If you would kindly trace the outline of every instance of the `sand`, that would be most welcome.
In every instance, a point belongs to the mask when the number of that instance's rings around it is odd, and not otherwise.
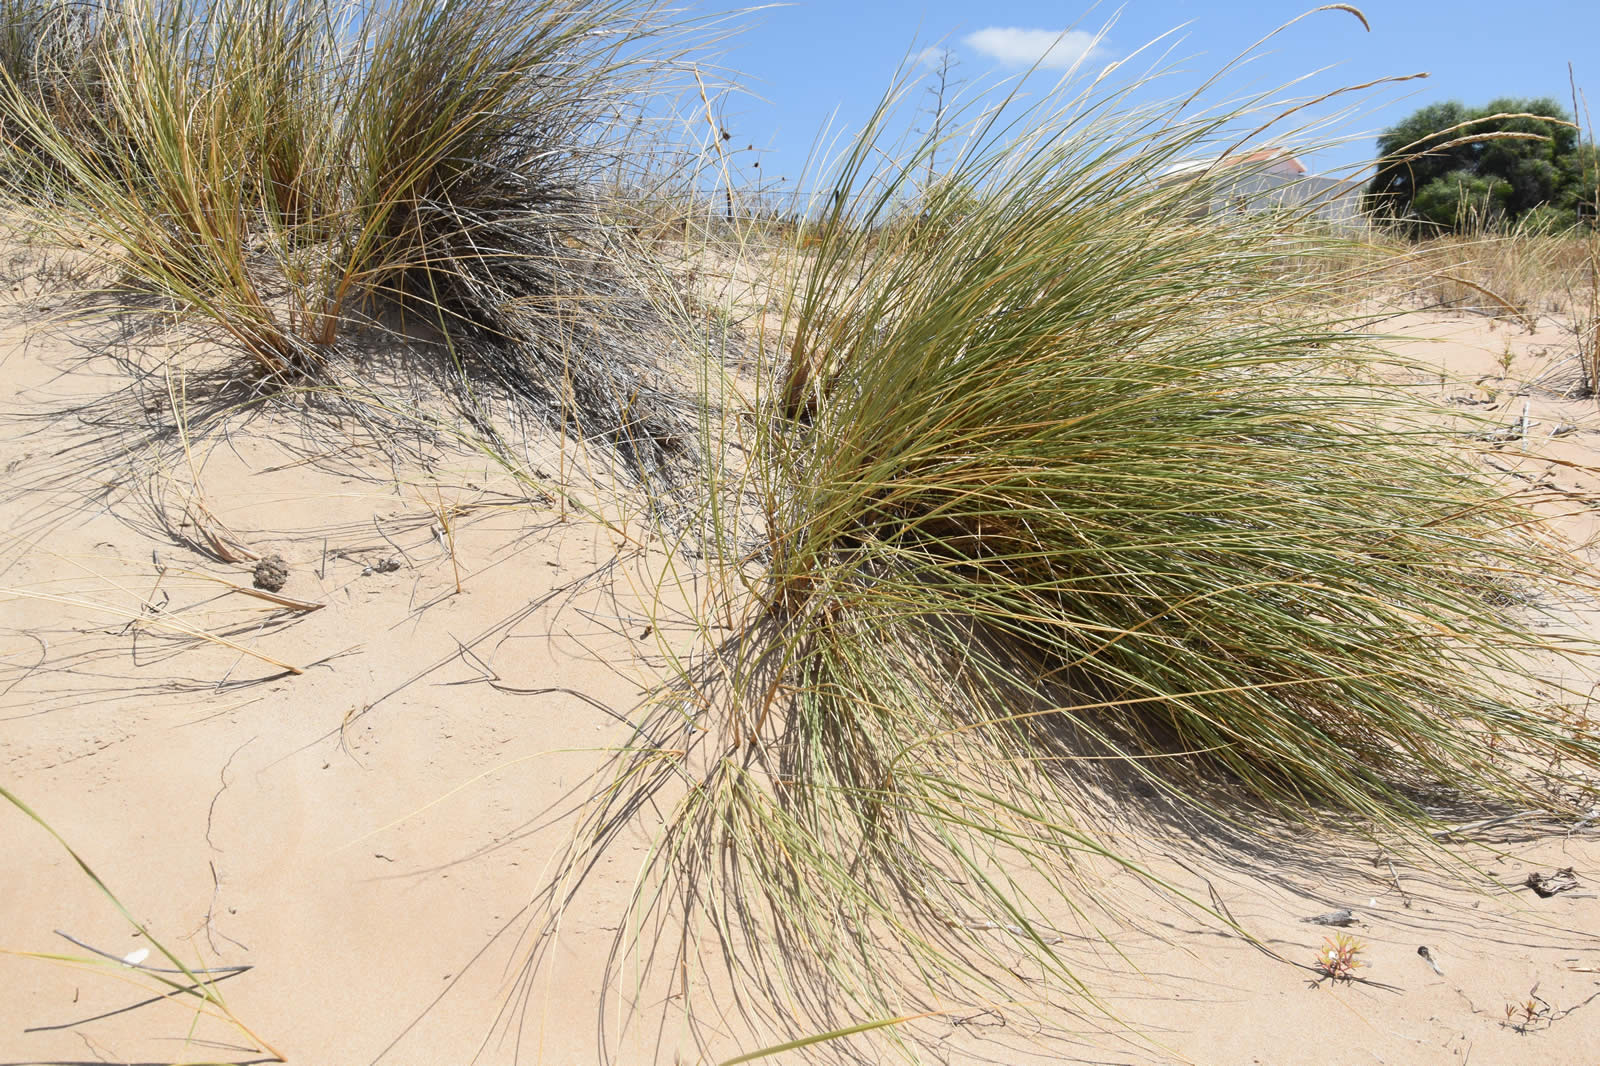
[[[192,966],[247,967],[219,987],[254,1039],[122,965],[77,966],[22,953],[86,955],[60,933],[119,958],[149,946],[53,837],[7,805],[0,814],[0,1063],[264,1061],[266,1043],[304,1066],[716,1061],[796,1033],[715,1022],[696,1040],[659,987],[601,986],[656,814],[650,811],[598,864],[556,935],[541,937],[536,899],[570,834],[594,773],[695,633],[671,607],[651,608],[668,557],[635,514],[589,515],[514,482],[466,445],[375,441],[285,409],[239,413],[185,456],[172,442],[173,408],[190,402],[185,380],[135,379],[111,324],[60,320],[66,282],[18,250],[0,297],[0,780],[50,823],[148,930]],[[1600,1022],[1600,842],[1596,824],[1554,834],[1531,820],[1482,829],[1475,871],[1422,868],[1367,843],[1309,837],[1246,857],[1125,840],[1200,899],[1215,899],[1259,940],[1255,944],[1127,885],[1129,917],[1114,930],[1125,958],[1089,941],[1063,947],[1125,1031],[1085,1019],[1068,991],[1042,986],[1029,1006],[964,1004],[904,1026],[932,1062],[1266,1063],[1594,1063]],[[1527,410],[1533,435],[1574,426],[1530,455],[1514,440],[1487,459],[1485,472],[1538,500],[1580,542],[1595,536],[1600,426],[1594,401],[1561,397],[1572,341],[1548,315],[1537,332],[1463,312],[1409,311],[1390,321],[1410,354],[1438,369],[1437,399],[1512,426]],[[1357,982],[1318,981],[1310,966],[1325,937],[1343,931],[1365,943]],[[255,562],[244,553],[284,557],[288,606],[248,595]],[[1541,899],[1524,879],[1571,867],[1578,887]],[[695,972],[699,1002],[730,1004],[737,989]],[[1342,931],[1302,920],[1342,907],[1355,923]],[[143,366],[185,336],[143,338]],[[189,345],[181,365],[203,369],[224,359]],[[199,527],[232,539],[227,563]]]

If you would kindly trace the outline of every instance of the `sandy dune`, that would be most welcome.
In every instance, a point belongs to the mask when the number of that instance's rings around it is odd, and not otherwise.
[[[599,987],[651,829],[652,813],[598,865],[555,936],[540,944],[535,901],[605,754],[695,634],[655,591],[668,559],[634,514],[603,523],[527,491],[464,445],[382,440],[287,408],[241,409],[183,458],[172,407],[192,402],[185,381],[134,376],[105,324],[60,324],[52,288],[14,270],[0,337],[0,780],[48,820],[143,923],[194,966],[249,966],[219,986],[237,1017],[291,1061],[309,1066],[715,1061],[796,1034],[710,1030],[701,1048],[657,988]],[[963,1004],[908,1025],[932,1062],[1463,1063],[1596,1063],[1600,1015],[1600,826],[1556,830],[1530,819],[1481,830],[1475,870],[1422,869],[1363,841],[1305,839],[1254,854],[1177,853],[1170,842],[1121,840],[1203,901],[1214,898],[1261,942],[1257,946],[1130,886],[1116,954],[1091,940],[1065,946],[1125,1030],[1080,1016],[1070,991],[1041,987],[1031,1010]],[[1509,440],[1484,466],[1511,490],[1532,492],[1580,542],[1595,536],[1600,428],[1594,401],[1562,397],[1571,340],[1552,323],[1534,333],[1472,315],[1414,311],[1391,320],[1408,354],[1438,369],[1437,399],[1511,427],[1527,413],[1536,447]],[[86,967],[0,954],[0,1063],[266,1061],[262,1044],[178,1001],[152,1001],[160,987],[125,966]],[[56,930],[118,958],[145,945],[57,842],[10,806],[0,807],[0,949],[84,955]],[[1302,919],[1349,907],[1365,963],[1356,982],[1318,982],[1309,964],[1331,930]],[[310,613],[249,596],[253,563],[221,561],[195,522],[257,554],[281,553],[290,573],[282,595],[322,607]],[[1578,887],[1544,899],[1522,885],[1530,873],[1572,868]],[[700,1002],[731,1003],[735,989],[691,975]],[[537,948],[544,965],[529,985],[524,966]],[[616,1022],[631,1003],[638,1013],[621,1037]]]

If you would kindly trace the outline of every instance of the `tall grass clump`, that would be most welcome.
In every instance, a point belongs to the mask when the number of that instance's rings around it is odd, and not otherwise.
[[[85,110],[94,110],[102,99],[103,73],[96,61],[107,43],[101,37],[108,26],[97,8],[88,4],[69,4],[54,0],[0,0],[0,71],[5,82],[18,88],[60,128],[82,129],[87,121]],[[0,124],[6,142],[0,150],[9,166],[40,162],[26,128],[5,117]]]
[[[665,825],[639,888],[637,931],[683,930],[628,957],[712,961],[731,969],[742,1007],[823,1027],[959,1003],[1037,1001],[1057,990],[1090,1004],[1062,940],[1102,935],[1106,912],[1134,909],[1127,878],[1179,895],[1140,860],[1138,839],[1204,842],[1320,827],[1426,848],[1441,818],[1502,805],[1558,810],[1592,792],[1600,742],[1529,696],[1536,684],[1559,703],[1556,660],[1592,651],[1539,628],[1541,610],[1591,588],[1590,575],[1521,508],[1480,483],[1411,399],[1379,384],[1383,352],[1348,309],[1332,310],[1284,259],[1363,261],[1325,232],[1247,215],[1204,217],[1208,182],[1158,182],[1180,160],[1232,152],[1281,110],[1194,115],[1182,105],[1153,111],[1099,85],[981,114],[943,144],[888,136],[888,103],[847,153],[802,235],[781,332],[782,357],[764,376],[750,463],[707,532],[727,561],[708,654],[610,777],[580,857],[603,843],[648,794],[666,804]],[[911,184],[935,149],[954,156],[950,181],[973,190],[945,216]]]
[[[1588,247],[1593,238],[1576,229],[1563,233],[1547,233],[1523,222],[1500,231],[1488,230],[1468,235],[1449,235],[1393,246],[1391,266],[1411,275],[1408,287],[1430,306],[1460,309],[1512,321],[1532,330],[1545,315],[1572,318],[1583,314],[1582,292],[1587,286],[1589,267]]]
[[[450,0],[127,0],[91,10],[96,95],[77,95],[79,120],[61,124],[33,81],[11,77],[0,90],[0,118],[21,133],[38,165],[16,168],[13,192],[41,211],[53,229],[110,257],[140,289],[131,302],[148,309],[150,292],[217,328],[268,378],[287,384],[328,384],[339,377],[339,360],[380,325],[411,340],[433,338],[473,420],[484,419],[485,390],[530,403],[549,421],[614,445],[641,471],[666,463],[681,435],[652,375],[658,330],[649,301],[618,264],[601,193],[629,165],[624,144],[648,115],[674,34],[650,0],[530,0],[496,5]]]

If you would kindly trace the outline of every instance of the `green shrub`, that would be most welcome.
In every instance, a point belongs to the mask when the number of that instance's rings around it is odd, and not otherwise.
[[[1366,192],[1364,208],[1377,219],[1413,236],[1481,232],[1485,224],[1513,226],[1531,211],[1544,207],[1578,217],[1594,197],[1595,149],[1585,144],[1572,117],[1556,100],[1500,98],[1481,108],[1468,108],[1453,100],[1423,107],[1378,136],[1378,168]]]

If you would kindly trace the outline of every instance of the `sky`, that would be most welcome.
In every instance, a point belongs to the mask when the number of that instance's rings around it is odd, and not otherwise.
[[[1141,92],[1150,100],[1185,95],[1271,30],[1316,5],[1275,0],[1127,0],[1123,6],[1082,7],[1039,0],[800,0],[743,15],[743,30],[724,44],[723,63],[738,74],[744,92],[713,94],[713,107],[743,181],[771,189],[793,189],[816,145],[860,128],[903,63],[926,76],[938,49],[949,49],[965,91],[1021,72],[1043,56],[1038,84],[1053,83],[1080,56],[1085,73],[1125,59],[1123,70],[1147,70],[1158,53],[1139,53],[1141,47],[1169,32],[1161,47],[1174,70]],[[1358,3],[1372,29],[1343,11],[1322,11],[1295,24],[1259,49],[1257,57],[1222,86],[1235,93],[1269,89],[1327,67],[1289,94],[1304,97],[1380,78],[1426,72],[1430,77],[1339,99],[1361,107],[1327,134],[1344,140],[1300,156],[1312,172],[1346,177],[1373,158],[1375,134],[1422,105],[1452,99],[1477,107],[1497,97],[1554,97],[1570,110],[1569,61],[1594,113],[1600,114],[1600,5],[1594,0],[1368,0]],[[1329,116],[1340,109],[1330,103],[1314,113]],[[914,103],[929,104],[932,96],[915,92]],[[929,116],[907,113],[906,122],[927,121]]]

